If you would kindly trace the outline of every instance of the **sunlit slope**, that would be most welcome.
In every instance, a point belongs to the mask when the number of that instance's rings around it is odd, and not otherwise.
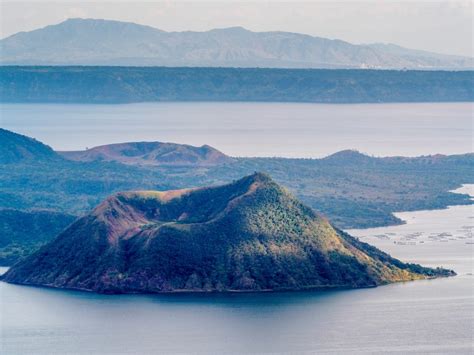
[[[153,191],[120,193],[108,198],[88,215],[78,220],[50,243],[28,258],[12,267],[3,278],[6,282],[113,293],[192,291],[244,291],[293,290],[334,287],[370,287],[386,283],[452,275],[450,270],[424,268],[417,265],[405,264],[376,249],[337,230],[264,174],[257,173],[222,186],[161,192]]]

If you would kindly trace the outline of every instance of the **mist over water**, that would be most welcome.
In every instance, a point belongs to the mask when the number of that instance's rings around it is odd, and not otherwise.
[[[116,105],[0,104],[0,127],[34,137],[58,150],[81,150],[99,145],[129,141],[162,141],[198,145],[209,144],[229,155],[240,156],[323,157],[343,149],[354,149],[376,156],[391,156],[395,155],[412,156],[435,154],[456,154],[472,152],[473,103],[367,104],[348,105],[280,103],[152,103]]]

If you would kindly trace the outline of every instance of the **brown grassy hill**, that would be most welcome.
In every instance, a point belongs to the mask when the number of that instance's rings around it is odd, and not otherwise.
[[[209,166],[216,165],[231,161],[232,159],[221,152],[207,145],[196,147],[187,145],[171,143],[153,142],[132,142],[128,143],[124,143],[105,145],[96,147],[82,151],[68,151],[58,152],[64,157],[70,160],[86,162],[101,161],[112,161],[130,165],[158,166],[162,165],[185,166],[194,165],[201,166]]]

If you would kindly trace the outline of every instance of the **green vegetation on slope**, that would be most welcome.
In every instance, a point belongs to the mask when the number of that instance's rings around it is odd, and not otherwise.
[[[373,158],[355,152],[345,151],[323,159],[243,158],[233,159],[214,166],[168,166],[146,167],[125,165],[112,162],[76,162],[63,159],[37,156],[33,159],[24,159],[11,163],[0,163],[0,207],[20,210],[45,209],[64,214],[79,216],[88,212],[109,195],[119,191],[140,190],[166,190],[220,184],[234,180],[257,171],[265,171],[313,209],[330,219],[333,224],[340,228],[358,228],[400,223],[391,213],[398,211],[443,208],[449,205],[472,203],[467,195],[461,195],[448,192],[464,183],[474,183],[474,154],[452,156],[435,156],[412,158]],[[12,141],[3,129],[0,133],[0,157],[5,146],[10,148]],[[22,150],[22,142],[15,150]],[[18,225],[19,233],[24,230]],[[43,145],[37,142],[39,150]],[[33,237],[25,234],[26,239]],[[0,225],[3,218],[0,213]]]
[[[425,268],[418,265],[405,264],[372,247],[335,230],[326,219],[320,217],[265,175],[257,173],[224,186],[160,193],[146,192],[122,193],[108,198],[91,213],[80,219],[51,242],[10,269],[3,278],[7,282],[114,293],[197,291],[242,291],[297,290],[312,288],[343,287],[371,287],[391,282],[406,281],[455,274],[450,270]]]
[[[48,146],[32,138],[22,135],[0,128],[0,164],[6,164],[17,163],[22,161],[49,160],[61,160],[61,158]]]
[[[0,209],[0,266],[7,266],[11,265],[18,260],[29,255],[47,242],[51,240],[77,218],[77,217],[61,213],[48,211],[22,211],[10,209]]]

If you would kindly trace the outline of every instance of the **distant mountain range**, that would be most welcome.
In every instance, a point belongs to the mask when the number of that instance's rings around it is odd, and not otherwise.
[[[96,19],[82,19],[76,18],[33,31],[17,33],[0,41],[1,65],[90,65],[155,66],[230,67],[307,68],[437,69],[474,69],[474,58],[438,54],[424,51],[408,49],[391,44],[379,44],[357,45],[339,40],[333,40],[302,34],[277,31],[273,32],[255,32],[239,27],[216,29],[204,32],[167,32],[152,27],[124,22]]]

